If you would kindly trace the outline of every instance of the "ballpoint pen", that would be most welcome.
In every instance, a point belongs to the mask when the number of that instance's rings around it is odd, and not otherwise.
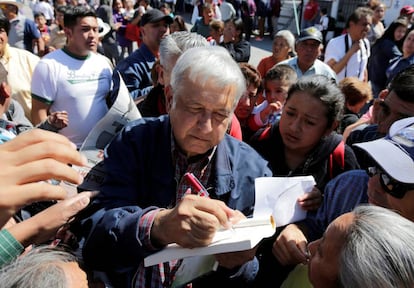
[[[189,172],[188,172],[184,174],[184,176],[189,182],[193,188],[195,190],[192,190],[193,194],[196,194],[202,197],[209,197],[209,194],[207,190],[202,184],[194,175],[193,173]]]

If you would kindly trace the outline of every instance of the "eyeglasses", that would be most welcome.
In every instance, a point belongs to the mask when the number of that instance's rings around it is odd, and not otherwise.
[[[414,189],[414,184],[407,184],[399,182],[395,180],[378,167],[368,167],[367,170],[367,174],[371,177],[372,177],[378,174],[379,175],[380,183],[382,187],[387,193],[396,198],[401,199],[405,196],[406,192]]]

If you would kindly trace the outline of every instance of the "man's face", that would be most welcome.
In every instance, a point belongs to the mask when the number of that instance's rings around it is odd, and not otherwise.
[[[352,213],[346,213],[334,220],[329,226],[321,239],[311,242],[308,246],[311,257],[308,266],[308,271],[309,279],[314,288],[331,288],[338,287],[339,257],[346,238],[348,227],[352,224],[354,217]]]
[[[99,31],[97,20],[95,17],[89,17],[78,18],[77,23],[73,28],[69,28],[65,27],[65,31],[68,39],[68,49],[73,53],[80,56],[84,56],[88,55],[90,51],[95,51],[97,50]]]
[[[9,4],[0,4],[0,8],[5,16],[10,20],[11,20],[15,18],[17,14],[16,9],[17,11],[17,7],[13,5]]]
[[[391,126],[395,121],[405,118],[414,116],[414,103],[407,102],[402,100],[396,95],[394,91],[391,91],[386,97],[384,101],[380,102],[380,107],[377,118],[378,124],[378,132],[385,135],[388,131]]]
[[[302,69],[304,68],[309,69],[314,63],[320,54],[321,50],[321,47],[320,42],[310,39],[311,40],[307,40],[299,42],[296,49],[298,60],[299,67]]]
[[[169,34],[169,29],[168,25],[165,20],[162,20],[162,21],[154,23],[148,23],[141,27],[142,31],[143,39],[143,41],[147,46],[152,47],[158,47],[157,50],[159,47],[160,43],[163,38]]]
[[[356,23],[351,21],[349,24],[349,32],[353,41],[355,41],[366,38],[367,35],[370,29],[372,22],[372,16],[364,16]]]
[[[257,96],[257,90],[259,89],[252,84],[250,84],[240,99],[235,109],[234,114],[236,115],[239,120],[243,120],[247,119],[250,115],[253,109],[256,102]]]
[[[414,221],[414,190],[407,190],[403,198],[397,198],[393,196],[386,191],[381,183],[382,179],[380,174],[377,174],[370,177],[368,184],[368,199],[369,203],[378,206],[394,210],[409,220]]]
[[[173,132],[176,142],[181,149],[188,157],[203,154],[218,144],[223,138],[233,115],[232,111],[235,94],[235,90],[233,86],[228,87],[224,89],[216,86],[214,80],[210,80],[203,86],[197,81],[194,82],[185,77],[181,81],[180,88],[173,92],[173,95],[176,99],[169,112]]]

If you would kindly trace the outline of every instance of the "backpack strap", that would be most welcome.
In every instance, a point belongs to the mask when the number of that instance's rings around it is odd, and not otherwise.
[[[341,140],[337,146],[330,155],[329,158],[329,172],[331,180],[333,178],[334,178],[333,172],[334,164],[335,163],[343,170],[345,167],[345,143]]]
[[[268,139],[270,137],[271,127],[273,126],[269,126],[265,128],[265,130],[264,128],[260,134],[260,136],[258,138],[259,141],[266,139]]]

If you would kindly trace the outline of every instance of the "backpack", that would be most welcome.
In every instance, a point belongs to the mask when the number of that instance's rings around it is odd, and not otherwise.
[[[331,16],[328,16],[329,21],[328,22],[327,31],[335,31],[336,21],[336,19]]]
[[[329,175],[331,179],[335,177],[334,172],[334,168],[338,168],[343,171],[345,167],[345,144],[342,140],[337,146],[329,156]]]

